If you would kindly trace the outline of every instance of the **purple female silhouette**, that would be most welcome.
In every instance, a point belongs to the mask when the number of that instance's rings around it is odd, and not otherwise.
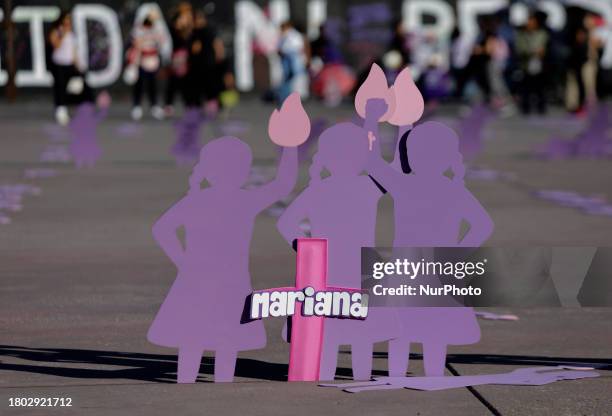
[[[413,174],[407,175],[398,171],[382,159],[376,151],[371,152],[368,167],[369,172],[391,195],[394,201],[395,221],[394,247],[450,247],[454,246],[479,247],[490,235],[493,229],[493,223],[483,207],[464,186],[463,177],[465,171],[458,145],[458,138],[453,130],[438,122],[427,122],[414,127],[407,139],[407,156]],[[477,342],[480,337],[479,327],[472,309],[459,307],[405,307],[398,309],[399,317],[402,326],[401,335],[389,341],[389,373],[391,377],[404,376],[406,372],[411,342],[423,343],[425,372],[427,376],[443,376],[447,345],[459,345]],[[366,124],[374,125],[387,110],[387,104],[382,99],[372,99],[367,102],[366,115]],[[460,240],[460,228],[462,221],[468,222],[470,229]],[[450,169],[453,173],[452,180],[443,175]]]
[[[495,112],[485,105],[476,105],[469,114],[462,122],[459,128],[461,139],[459,143],[460,152],[466,160],[471,160],[478,156],[482,150],[484,142],[484,131],[487,125],[495,116]]]
[[[352,123],[339,123],[325,130],[319,138],[318,149],[310,169],[311,183],[287,208],[278,221],[279,231],[290,244],[295,239],[305,236],[300,224],[304,219],[310,222],[312,238],[328,238],[328,269],[327,282],[329,286],[361,288],[361,246],[375,246],[377,207],[381,192],[372,180],[363,173],[368,159],[367,131]],[[320,380],[334,380],[339,345],[351,344],[353,379],[368,380],[371,374],[373,342],[387,340],[397,333],[398,327],[393,325],[395,319],[382,315],[388,311],[371,308],[365,321],[326,319],[320,370]],[[325,169],[330,175],[322,180],[321,175]]]
[[[609,126],[610,105],[602,102],[591,117],[585,130],[571,140],[555,137],[551,138],[548,142],[536,149],[537,154],[547,159],[565,159],[583,157],[595,158],[606,157],[611,155],[612,146],[607,139],[607,133]]]
[[[309,122],[297,95],[285,114],[274,113],[270,121],[269,134],[275,143],[294,147],[284,149],[275,179],[256,189],[242,189],[251,169],[252,155],[248,145],[235,137],[223,137],[210,142],[201,149],[199,163],[194,167],[190,180],[190,193],[163,214],[153,228],[154,238],[178,269],[178,276],[160,309],[148,333],[149,342],[179,349],[177,381],[181,383],[194,383],[197,377],[203,350],[215,350],[214,381],[232,381],[238,351],[262,348],[267,343],[262,321],[240,324],[246,297],[252,292],[248,263],[250,246],[255,218],[259,213],[291,192],[297,179],[297,146],[308,136]],[[185,229],[184,244],[177,235],[180,227]],[[208,187],[201,190],[201,182],[208,181]]]
[[[185,113],[181,119],[175,123],[176,140],[170,151],[175,158],[177,164],[191,164],[198,158],[198,154],[201,146],[199,142],[199,137],[204,117],[199,108],[190,108]]]
[[[99,145],[96,131],[97,125],[107,116],[107,107],[101,107],[99,110],[94,103],[86,102],[79,105],[73,118],[70,123],[71,141],[69,147],[72,157],[77,168],[89,168],[93,167],[102,155],[102,151]]]

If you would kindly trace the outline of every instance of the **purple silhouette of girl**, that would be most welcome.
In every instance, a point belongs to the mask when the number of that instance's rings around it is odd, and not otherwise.
[[[309,135],[310,121],[301,104],[299,96],[296,92],[286,99],[281,111],[275,110],[270,117],[268,133],[272,141],[284,147],[276,178],[270,182],[255,189],[243,189],[251,170],[252,154],[248,145],[235,137],[223,137],[210,142],[201,149],[199,163],[195,165],[189,181],[190,189],[189,194],[163,214],[153,227],[154,238],[178,269],[178,275],[148,332],[148,338],[152,343],[179,349],[177,381],[181,383],[192,383],[196,381],[204,349],[215,351],[214,382],[225,382],[233,380],[238,351],[263,348],[267,341],[262,321],[241,322],[246,299],[252,292],[249,270],[249,251],[255,218],[261,212],[290,193],[296,184],[298,167],[297,148]],[[178,228],[185,228],[184,243],[177,236]],[[201,185],[205,179],[209,186],[202,190]]]
[[[252,154],[248,145],[235,137],[224,137],[212,141],[202,148],[199,162],[194,168],[190,180],[190,193],[162,215],[153,228],[154,238],[177,267],[178,276],[160,309],[148,333],[148,340],[157,345],[179,348],[178,383],[194,383],[197,377],[203,350],[215,350],[214,382],[232,381],[238,351],[263,348],[267,341],[262,321],[240,324],[245,300],[252,291],[248,263],[250,246],[255,218],[259,213],[291,192],[297,179],[297,148],[284,148],[276,179],[256,189],[245,190],[241,188],[247,179],[251,168]],[[186,230],[184,243],[177,237],[177,230],[182,227]],[[201,190],[201,183],[205,178],[210,186]]]
[[[492,220],[478,201],[465,187],[463,180],[465,171],[456,133],[440,122],[426,122],[415,127],[407,137],[407,155],[412,172],[409,176],[395,169],[381,158],[377,151],[372,151],[367,170],[391,195],[394,201],[395,221],[394,247],[478,247],[489,237],[493,230]],[[443,376],[447,346],[476,343],[480,337],[480,331],[473,309],[460,307],[405,307],[397,310],[402,327],[401,335],[389,341],[389,374],[393,377],[402,376],[406,373],[411,342],[423,343],[425,372],[427,376]],[[372,99],[367,102],[366,124],[373,124],[371,120],[379,120],[388,108],[383,99]],[[469,224],[469,230],[460,240],[460,227],[463,220]],[[450,180],[445,174],[450,168],[454,177]]]
[[[327,129],[321,134],[310,171],[311,183],[287,208],[278,221],[278,229],[288,242],[305,236],[300,224],[303,220],[309,220],[312,238],[328,238],[328,269],[327,282],[329,286],[356,288],[361,287],[361,246],[375,246],[377,207],[381,193],[377,186],[364,172],[369,155],[366,130],[352,123],[339,123]],[[398,328],[393,326],[393,320],[382,315],[387,311],[370,309],[367,320],[361,321],[334,319],[326,319],[320,370],[320,380],[334,380],[339,345],[351,344],[353,378],[359,380],[367,380],[371,377],[373,343],[387,340],[397,333]],[[325,169],[330,175],[322,180],[321,175]]]
[[[199,108],[189,108],[181,119],[175,123],[176,140],[171,149],[171,152],[175,158],[177,164],[192,164],[197,158],[201,146],[199,142],[200,138],[201,125],[205,120]]]
[[[71,141],[69,147],[70,152],[77,168],[89,167],[93,167],[98,160],[102,156],[102,151],[99,145],[96,131],[97,125],[107,116],[107,108],[102,108],[98,109],[94,103],[86,102],[78,106],[74,117],[71,121],[69,126],[71,135]]]

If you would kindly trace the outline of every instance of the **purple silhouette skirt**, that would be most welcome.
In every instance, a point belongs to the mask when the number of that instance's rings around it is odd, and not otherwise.
[[[240,323],[244,306],[245,299],[252,291],[248,274],[238,279],[233,274],[230,279],[241,284],[228,285],[226,276],[214,276],[214,283],[209,276],[183,274],[179,274],[160,308],[146,336],[150,342],[161,346],[181,348],[186,347],[196,347],[205,350],[214,350],[223,349],[240,351],[263,348],[266,344],[266,335],[262,321],[255,321],[244,324]]]

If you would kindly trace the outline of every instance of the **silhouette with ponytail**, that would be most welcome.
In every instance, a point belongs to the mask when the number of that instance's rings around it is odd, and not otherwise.
[[[163,214],[153,227],[153,237],[178,269],[178,275],[148,332],[148,340],[157,345],[178,348],[178,367],[177,380],[180,384],[196,382],[203,350],[215,351],[214,381],[219,382],[233,381],[238,351],[263,348],[267,341],[262,321],[240,323],[246,298],[252,291],[249,270],[249,253],[255,217],[269,206],[289,195],[297,180],[297,146],[305,141],[310,131],[310,122],[300,102],[298,94],[294,94],[287,98],[280,112],[276,109],[270,118],[269,133],[271,140],[284,147],[276,178],[267,184],[255,189],[243,189],[251,168],[252,156],[250,146],[235,137],[223,137],[212,141],[201,149],[199,162],[195,166],[189,180],[189,194]],[[184,228],[184,242],[176,235],[179,228]],[[209,185],[201,189],[204,179]]]
[[[395,225],[394,247],[477,247],[484,243],[493,231],[493,224],[488,214],[477,200],[464,185],[465,169],[457,135],[453,130],[439,122],[425,122],[412,129],[406,140],[407,158],[413,173],[407,175],[395,169],[380,157],[378,146],[370,145],[371,150],[367,171],[390,193],[394,201]],[[473,309],[461,307],[400,307],[397,313],[402,327],[400,335],[389,341],[389,376],[402,378],[406,373],[411,342],[423,343],[425,372],[427,376],[440,376],[444,374],[447,345],[463,345],[477,342],[480,337],[480,331]],[[368,119],[378,119],[387,109],[387,105],[383,99],[370,99],[366,107]],[[469,225],[469,231],[460,239],[460,226],[465,220]],[[369,140],[375,142],[375,132],[369,132]],[[452,170],[452,180],[444,175]]]
[[[339,123],[325,130],[318,139],[318,148],[309,171],[311,179],[309,185],[287,208],[279,220],[277,225],[280,232],[289,243],[305,235],[300,225],[305,220],[309,221],[313,238],[326,238],[328,242],[328,267],[327,282],[329,286],[361,288],[361,247],[375,246],[376,223],[378,203],[382,194],[376,185],[365,173],[369,153],[367,145],[367,131],[353,123]],[[336,319],[326,319],[320,369],[320,380],[333,380],[336,372],[339,345],[351,345],[353,378],[357,380],[369,380],[371,375],[373,343],[387,340],[397,333],[398,326],[393,324],[395,315],[390,317],[387,309],[376,310],[370,307],[367,319],[363,321]],[[329,173],[326,178],[321,177],[324,172]]]

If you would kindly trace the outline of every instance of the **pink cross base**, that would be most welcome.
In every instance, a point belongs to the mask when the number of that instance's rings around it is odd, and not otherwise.
[[[295,313],[292,317],[290,355],[289,364],[288,381],[319,381],[320,364],[323,341],[325,317],[313,316],[303,316],[301,312],[301,301],[300,305],[296,305]],[[307,287],[313,287],[316,292],[323,291],[337,291],[360,292],[362,289],[327,287],[327,239],[309,238],[298,239],[297,250],[295,287],[288,287],[259,290],[257,292],[289,291],[302,290]]]

